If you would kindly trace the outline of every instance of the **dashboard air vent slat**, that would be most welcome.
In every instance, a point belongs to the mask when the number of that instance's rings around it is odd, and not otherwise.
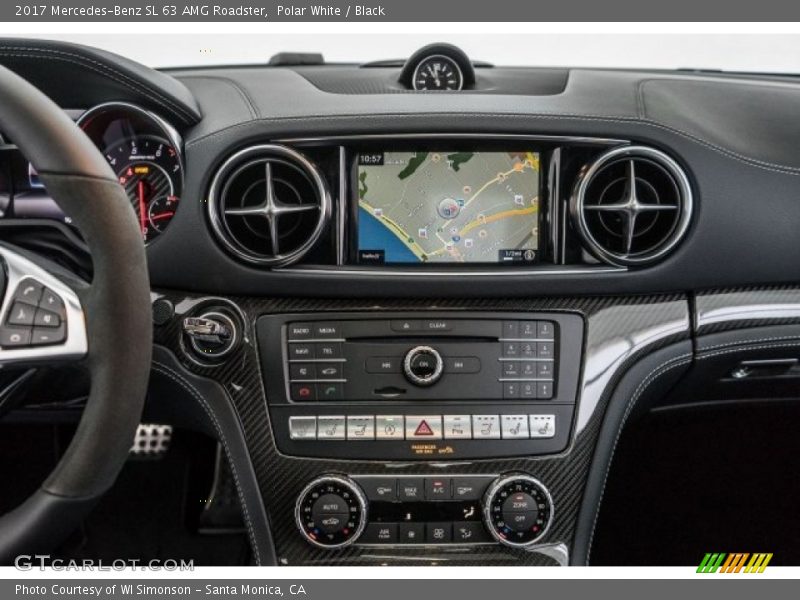
[[[692,196],[688,179],[678,164],[662,152],[646,147],[625,147],[612,150],[601,156],[585,170],[577,184],[572,206],[579,230],[588,248],[600,259],[615,265],[626,266],[646,265],[664,256],[678,244],[688,228],[692,210]]]

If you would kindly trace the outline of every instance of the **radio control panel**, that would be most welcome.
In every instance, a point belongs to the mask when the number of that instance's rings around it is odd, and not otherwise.
[[[576,398],[583,337],[583,317],[569,313],[324,313],[263,316],[257,322],[257,332],[270,414],[279,449],[288,455],[351,458],[399,459],[472,458],[556,453],[567,447]]]

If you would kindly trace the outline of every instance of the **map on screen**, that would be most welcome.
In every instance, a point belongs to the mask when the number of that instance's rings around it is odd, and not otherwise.
[[[484,263],[535,262],[538,254],[539,192],[539,154],[534,152],[426,152],[361,153],[358,163],[358,254],[360,263]]]

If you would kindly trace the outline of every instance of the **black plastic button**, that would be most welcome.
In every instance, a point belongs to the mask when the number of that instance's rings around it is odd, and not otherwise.
[[[502,364],[502,377],[518,377],[520,374],[520,363],[515,361],[504,361]]]
[[[62,343],[66,340],[66,329],[63,324],[56,328],[44,327],[34,327],[32,331],[31,342],[32,345],[48,345]]]
[[[554,342],[537,342],[537,357],[545,359],[550,359],[554,357]]]
[[[316,378],[316,365],[309,363],[294,363],[290,365],[290,376],[291,380],[312,380]]]
[[[427,500],[450,500],[452,495],[451,480],[448,478],[427,478],[425,481],[425,496]]]
[[[31,332],[30,328],[7,326],[0,328],[0,346],[5,347],[20,347],[29,346],[31,339]]]
[[[516,342],[505,342],[502,349],[504,357],[514,358],[519,357],[519,344]]]
[[[537,354],[537,344],[534,342],[524,342],[519,342],[519,354],[520,358],[536,358]]]
[[[539,321],[537,327],[537,338],[540,339],[550,340],[554,339],[555,335],[555,331],[554,324],[548,321]]]
[[[36,311],[34,319],[34,326],[39,327],[58,327],[61,323],[61,319],[57,313],[47,310],[39,308]]]
[[[301,383],[293,384],[290,385],[291,391],[291,399],[297,401],[312,401],[316,399],[316,389],[314,384]]]
[[[288,338],[291,340],[295,340],[312,339],[312,327],[310,323],[290,323],[288,326]]]
[[[504,513],[509,512],[522,512],[531,511],[537,509],[536,502],[534,498],[529,494],[522,492],[517,492],[509,496],[504,502],[502,506],[502,510]]]
[[[521,382],[519,387],[520,393],[520,398],[533,399],[537,398],[537,386],[536,382]]]
[[[491,479],[487,478],[467,477],[460,477],[452,479],[453,500],[477,500],[481,499]]]
[[[317,378],[326,380],[337,379],[342,379],[342,363],[333,362],[331,363],[319,363],[316,368]]]
[[[24,279],[19,283],[14,295],[14,299],[32,305],[38,305],[44,288],[40,283],[32,279]]]
[[[38,305],[39,308],[58,313],[63,319],[65,316],[65,308],[61,297],[56,294],[51,290],[45,287]]]
[[[316,520],[320,515],[336,513],[347,513],[349,508],[344,498],[336,494],[324,494],[315,501],[312,508],[312,514]]]
[[[519,398],[520,394],[519,383],[515,382],[504,382],[503,387],[503,398],[508,399],[512,399]]]
[[[313,330],[312,337],[315,339],[334,339],[343,337],[342,336],[339,323],[325,322],[318,322],[313,324]]]
[[[503,518],[507,526],[511,529],[518,532],[527,531],[536,524],[538,514],[538,510],[533,511],[517,512],[503,512]]]
[[[398,537],[398,525],[394,523],[369,523],[359,541],[366,544],[392,544],[397,543]]]
[[[317,400],[342,400],[344,395],[343,391],[343,387],[341,383],[329,382],[324,382],[317,384]]]
[[[522,321],[519,325],[519,337],[525,339],[535,339],[537,336],[537,321]]]
[[[397,500],[397,480],[393,478],[374,477],[367,477],[358,480],[359,485],[364,491],[367,497],[371,501],[384,501],[391,502]]]
[[[371,357],[366,360],[366,372],[371,374],[392,373],[399,373],[401,368],[400,366],[401,358],[397,357]]]
[[[537,390],[536,399],[551,399],[553,396],[553,386],[552,382],[539,382],[537,385]]]
[[[7,323],[13,325],[31,325],[33,324],[36,311],[36,307],[19,301],[15,301],[9,313],[7,319]]]
[[[484,543],[490,540],[489,536],[486,531],[481,522],[457,522],[453,524],[453,542],[458,543]]]
[[[424,498],[424,484],[422,478],[402,478],[398,480],[398,493],[400,500],[407,501],[422,501]]]
[[[289,344],[289,360],[307,360],[312,359],[315,357],[313,344],[298,344]]]
[[[452,542],[452,523],[446,522],[432,522],[427,523],[426,532],[426,542],[435,544],[448,543]]]
[[[349,513],[335,513],[333,514],[327,514],[320,516],[317,520],[315,517],[315,522],[319,528],[324,533],[336,533],[345,528],[349,518]]]
[[[502,325],[502,337],[505,339],[515,339],[519,337],[519,321],[504,321]]]
[[[521,364],[521,376],[524,378],[537,378],[537,364],[542,364],[536,362],[530,361],[526,361]]]
[[[421,325],[422,331],[428,332],[445,331],[451,331],[453,327],[450,321],[442,319],[435,319],[423,321]]]
[[[554,375],[553,363],[548,361],[546,362],[540,362],[536,363],[537,368],[536,373],[536,378],[547,379],[552,379]]]
[[[481,364],[479,358],[475,357],[451,357],[445,359],[445,372],[456,374],[472,374],[479,373],[481,369]]]
[[[399,529],[399,542],[405,544],[422,544],[425,540],[425,528],[424,523],[405,522],[400,524]]]
[[[421,329],[421,321],[417,320],[392,320],[390,323],[390,327],[392,331],[399,332],[419,332]]]
[[[317,359],[321,359],[342,358],[342,352],[341,343],[333,342],[332,343],[326,342],[315,344],[315,355]]]

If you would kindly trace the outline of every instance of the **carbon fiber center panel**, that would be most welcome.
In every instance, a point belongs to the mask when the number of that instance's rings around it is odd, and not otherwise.
[[[193,373],[218,381],[227,391],[241,420],[251,458],[268,512],[279,563],[289,565],[322,565],[365,564],[552,565],[565,563],[574,536],[579,509],[607,398],[625,368],[642,355],[690,335],[689,305],[684,295],[589,298],[548,298],[525,300],[484,300],[390,301],[298,299],[212,298],[163,293],[175,306],[175,317],[156,329],[156,342],[173,350]],[[332,456],[323,459],[285,456],[278,451],[268,409],[259,361],[282,361],[282,356],[260,357],[254,334],[256,321],[264,315],[347,312],[362,312],[372,319],[387,311],[415,313],[421,311],[486,313],[545,312],[568,312],[581,314],[585,320],[584,349],[577,403],[571,438],[565,450],[555,455],[452,461],[386,461],[343,459]],[[314,478],[329,473],[348,475],[495,475],[512,472],[529,473],[547,486],[554,504],[553,524],[534,549],[516,549],[498,545],[468,547],[382,548],[354,545],[333,551],[314,547],[302,538],[296,528],[293,511],[298,494]],[[221,305],[240,313],[244,326],[243,343],[229,359],[217,366],[206,365],[184,352],[180,326],[181,318]]]

